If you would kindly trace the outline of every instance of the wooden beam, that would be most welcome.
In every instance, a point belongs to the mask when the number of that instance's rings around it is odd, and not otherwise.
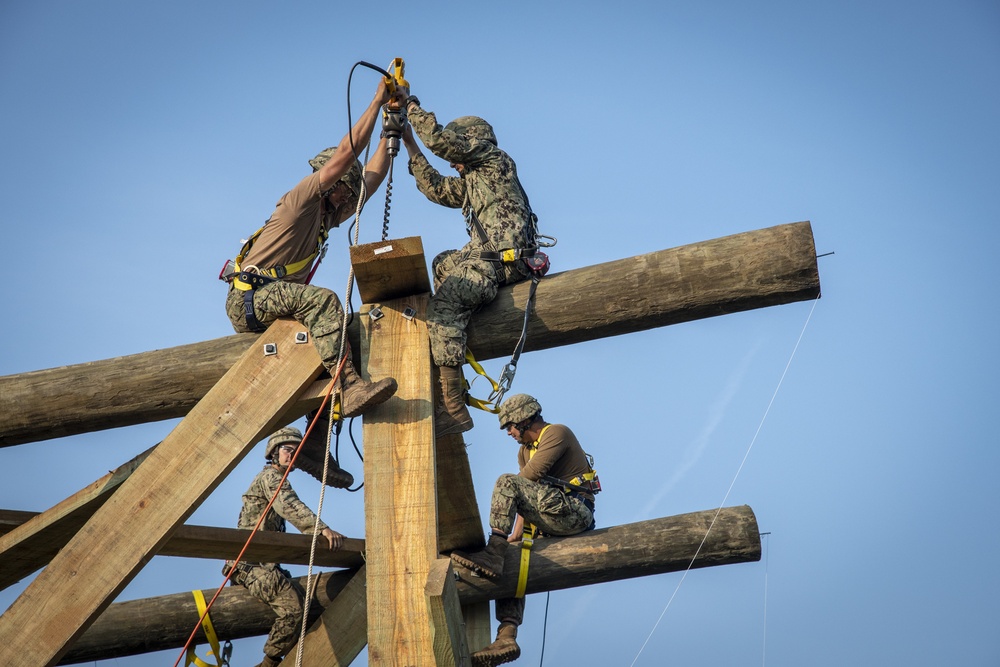
[[[718,510],[708,510],[595,530],[565,538],[544,538],[535,541],[528,584],[528,592],[562,589],[651,575],[760,560],[761,544],[756,520],[749,506],[723,507],[706,539],[705,534]],[[65,662],[83,662],[183,646],[197,618],[195,603],[189,591],[166,596],[113,604],[76,643]],[[235,638],[266,634],[274,620],[273,612],[240,587],[228,587],[213,607],[213,621],[221,636]],[[462,579],[455,583],[462,603],[486,602],[495,597],[512,597],[517,585],[518,546],[510,546],[503,577],[495,583],[472,577],[458,567]],[[325,607],[350,578],[348,571],[321,574],[318,596],[319,605]],[[705,543],[693,558],[704,537]]]
[[[525,348],[526,352],[731,313],[816,298],[821,291],[810,223],[802,221],[549,275],[540,282]],[[0,447],[183,416],[254,341],[255,334],[244,334],[191,345],[65,367],[0,377]],[[510,356],[521,330],[508,324],[522,319],[528,284],[502,288],[494,302],[474,315],[469,331],[469,344],[479,360]],[[348,330],[355,350],[359,349],[357,323]]]
[[[8,587],[46,565],[85,523],[92,515],[149,455],[154,448],[150,448],[91,484],[42,513],[22,512],[22,520],[0,537],[0,557],[5,565],[0,571],[0,589]]]
[[[351,578],[348,584],[332,598],[324,585],[327,594],[314,596],[314,604],[323,612],[310,626],[303,643],[296,645],[285,657],[288,665],[297,665],[297,656],[301,649],[303,665],[323,665],[327,667],[339,667],[350,665],[367,644],[367,616],[366,571],[363,566]],[[322,602],[324,597],[329,600],[324,609]]]
[[[359,313],[366,333],[362,338],[362,356],[372,377],[395,377],[399,385],[396,395],[366,415],[363,423],[365,491],[366,539],[368,546],[367,568],[369,665],[432,665],[433,649],[424,591],[430,568],[438,554],[436,472],[433,421],[432,364],[425,320],[427,294],[381,303],[382,318],[373,321],[365,308]]]
[[[5,564],[0,573],[0,589],[9,586],[47,564],[79,529],[57,524],[52,528],[28,535],[28,539],[18,541],[7,551],[0,550],[0,559]],[[238,554],[247,540],[248,532],[240,529],[189,525],[178,527],[156,555],[229,560]],[[257,534],[245,553],[244,560],[251,562],[277,562],[288,564],[307,565],[313,536],[300,534],[265,531]],[[313,564],[323,567],[358,568],[364,563],[365,543],[363,539],[345,538],[342,548],[337,551],[321,549],[316,552]],[[10,510],[0,510],[0,533],[11,531],[0,538],[0,546],[17,531],[30,528],[32,522],[45,514]],[[45,539],[40,545],[32,545],[31,537],[41,536]],[[83,517],[80,526],[87,521]]]
[[[262,438],[272,430],[277,419],[323,369],[313,345],[295,344],[295,335],[304,328],[293,320],[277,320],[103,505],[0,618],[0,636],[5,638],[0,652],[8,658],[0,662],[39,665],[54,664],[92,622],[239,461]],[[277,354],[265,355],[265,344],[277,345]],[[187,462],[179,468],[176,461]]]
[[[114,658],[182,647],[197,624],[199,614],[191,590],[180,593],[112,604],[71,647],[59,664],[72,664]],[[220,593],[210,612],[214,629],[220,638],[233,640],[267,634],[276,617],[269,606],[252,597],[243,586],[226,586]],[[360,614],[364,618],[366,604],[362,581],[355,581],[356,571],[340,570],[320,574],[310,610],[310,629],[325,611],[337,609],[347,614],[343,621],[352,627],[356,624],[355,612],[349,603],[360,606]],[[347,612],[333,603],[350,588],[343,602],[348,608]],[[329,641],[338,646],[349,637],[334,634]],[[202,590],[206,601],[216,594],[216,588]],[[195,639],[202,646],[206,641],[200,628]],[[350,664],[346,658],[354,648],[343,648],[344,664]],[[330,632],[334,633],[339,621],[333,618]],[[308,636],[304,656],[308,655],[310,640]],[[351,636],[356,643],[356,631],[348,630]],[[305,587],[306,576],[297,579]],[[357,651],[365,647],[363,642]]]
[[[449,667],[471,665],[471,658],[464,625],[462,611],[450,558],[439,558],[432,564],[425,590],[430,619],[432,643],[436,667]]]
[[[485,545],[485,527],[481,519],[473,482],[467,449],[461,433],[436,438],[436,451],[438,514],[438,551],[447,552],[460,548],[476,549]],[[469,652],[474,652],[488,645],[492,641],[490,604],[488,600],[461,605]]]

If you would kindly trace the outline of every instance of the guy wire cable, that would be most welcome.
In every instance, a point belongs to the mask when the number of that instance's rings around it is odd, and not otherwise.
[[[775,389],[741,462],[727,491],[695,553],[682,575],[659,617],[631,663],[633,667],[653,635],[691,569],[707,539],[719,515],[722,511],[760,433],[781,386],[804,335],[819,299],[818,296],[814,301],[805,322]]]

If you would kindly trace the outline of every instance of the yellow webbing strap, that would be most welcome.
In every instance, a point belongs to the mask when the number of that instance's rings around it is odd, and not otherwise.
[[[465,353],[466,362],[471,366],[476,373],[486,378],[490,383],[494,393],[500,389],[499,384],[488,375],[474,357],[470,349],[467,347]],[[469,406],[495,414],[499,412],[499,406],[491,404],[490,402],[475,398],[469,394],[467,400]]]
[[[201,624],[211,648],[210,655],[215,658],[216,663],[208,663],[199,658],[196,654],[193,646],[188,648],[186,655],[186,667],[193,664],[197,667],[221,667],[219,642],[209,615],[206,611],[207,606],[201,589],[192,591],[198,609],[199,617],[203,616]]]
[[[523,598],[525,594],[528,577],[529,561],[533,542],[534,528],[533,524],[528,535],[522,538],[521,554],[517,588],[515,594],[515,598]]]
[[[523,537],[517,588],[515,594],[515,598],[524,598],[527,583],[530,555],[533,544],[533,538],[538,528],[533,524],[528,524],[527,529],[528,537]],[[537,451],[538,444],[542,436],[551,424],[546,424],[542,429],[538,437],[529,448],[528,459],[531,460]]]

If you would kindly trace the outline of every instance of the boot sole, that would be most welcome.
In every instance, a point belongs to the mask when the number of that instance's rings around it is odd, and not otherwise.
[[[386,401],[394,395],[398,387],[397,383],[393,380],[391,383],[387,383],[383,388],[370,396],[362,403],[356,406],[352,406],[352,409],[348,411],[345,406],[344,415],[345,418],[351,418],[363,415],[368,410]]]
[[[486,569],[474,562],[465,558],[457,553],[453,553],[449,556],[453,561],[465,568],[483,577],[492,580],[500,579],[502,573],[494,572]]]
[[[502,652],[487,654],[472,655],[472,663],[474,667],[493,667],[517,660],[520,656],[521,652],[519,646]]]

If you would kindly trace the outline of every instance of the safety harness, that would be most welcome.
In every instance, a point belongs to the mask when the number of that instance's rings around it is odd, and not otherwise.
[[[227,262],[219,276],[221,280],[232,283],[235,288],[243,292],[244,312],[247,326],[251,331],[259,333],[266,329],[256,317],[253,306],[253,294],[256,289],[282,279],[287,275],[292,275],[308,267],[315,258],[316,262],[306,280],[306,285],[310,282],[326,252],[329,233],[325,225],[321,225],[317,240],[316,250],[304,259],[285,265],[278,265],[270,267],[243,267],[243,261],[257,239],[266,227],[266,223],[246,240],[235,260]]]
[[[523,262],[529,273],[531,284],[525,306],[522,331],[510,361],[504,366],[499,381],[494,381],[476,360],[468,346],[465,352],[466,360],[476,373],[484,377],[491,385],[492,390],[487,400],[478,399],[467,393],[467,404],[478,409],[497,414],[504,395],[511,388],[519,358],[525,345],[529,319],[539,281],[550,269],[549,257],[539,248],[555,246],[556,238],[538,234],[537,226],[538,217],[531,211],[527,196],[520,182],[516,181],[528,207],[529,217],[529,236],[536,245],[523,248],[495,249],[474,211],[468,204],[468,193],[464,206],[470,237],[474,230],[486,250],[473,250],[468,253],[469,258],[493,262],[497,265],[498,278],[504,264]],[[545,243],[540,242],[539,238],[551,240]]]

